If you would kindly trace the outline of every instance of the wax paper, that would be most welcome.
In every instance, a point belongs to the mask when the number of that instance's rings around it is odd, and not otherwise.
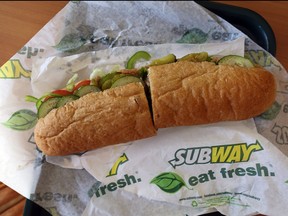
[[[215,211],[215,200],[209,200],[210,206],[205,206],[206,199],[196,198],[186,202],[179,202],[174,198],[186,192],[184,185],[171,197],[155,184],[147,184],[152,193],[156,192],[166,200],[155,198],[147,199],[148,189],[146,195],[135,189],[133,193],[127,187],[97,198],[96,194],[101,184],[109,183],[109,179],[99,174],[107,172],[106,168],[115,163],[127,148],[135,145],[124,144],[115,147],[114,155],[104,167],[105,160],[98,164],[97,178],[88,162],[89,154],[81,156],[65,157],[47,162],[46,157],[37,151],[33,137],[33,129],[37,121],[35,104],[24,101],[25,95],[31,94],[38,97],[45,91],[56,88],[62,88],[68,77],[76,71],[82,70],[88,72],[95,64],[88,68],[81,68],[81,58],[74,54],[89,55],[95,51],[111,52],[110,48],[131,47],[132,53],[137,47],[161,44],[196,45],[203,47],[213,44],[221,49],[221,43],[245,37],[244,55],[273,73],[277,80],[277,98],[272,107],[254,120],[258,134],[251,126],[251,122],[242,124],[240,133],[242,138],[238,140],[249,145],[259,142],[263,149],[252,154],[251,161],[244,163],[223,164],[227,169],[242,168],[246,170],[246,176],[233,176],[227,185],[239,183],[238,187],[223,194],[222,206],[215,194],[210,196],[217,199],[217,209],[233,216],[235,212],[240,215],[250,214],[258,212],[279,215],[287,211],[279,199],[286,200],[286,196],[282,194],[286,189],[285,171],[288,139],[287,132],[287,74],[281,63],[241,32],[224,20],[193,2],[172,1],[148,2],[99,2],[71,1],[4,65],[0,68],[0,87],[1,91],[0,110],[0,180],[20,193],[43,207],[53,215],[90,215],[97,211],[97,215],[146,215],[171,212],[181,215]],[[42,68],[57,68],[56,62],[63,63],[69,56],[74,59],[75,64],[69,63],[62,68],[65,73],[58,73],[61,68],[43,76],[34,70],[40,67],[39,62],[43,63]],[[259,162],[258,169],[267,170],[269,176],[247,176],[247,171],[249,167],[255,168]],[[234,191],[240,192],[235,198],[243,205],[249,203],[249,207],[242,211],[238,204],[231,204]],[[134,169],[130,168],[130,163],[125,163],[122,172],[112,178],[121,178]],[[211,146],[235,144],[226,139],[206,145]],[[164,150],[156,158],[164,158],[174,156]],[[159,164],[159,172],[174,170],[166,160],[166,169],[162,170]],[[141,203],[150,207],[149,211],[136,211],[141,207]],[[209,166],[198,165],[204,173],[210,170]],[[101,56],[90,59],[92,63],[101,62]],[[203,212],[192,207],[201,202]],[[214,186],[214,181],[208,181],[200,185]],[[111,156],[114,151],[97,150]],[[200,148],[203,143],[199,141],[195,146]],[[149,161],[149,153],[142,155]],[[86,155],[87,159],[86,167],[83,166]],[[215,168],[219,181],[219,169]],[[275,203],[267,202],[275,197]],[[156,169],[149,174],[157,174]],[[181,144],[184,148],[189,142]],[[133,208],[127,204],[135,203]],[[97,157],[93,166],[97,166]],[[260,181],[259,185],[255,183],[256,179]],[[104,57],[103,64],[108,62]],[[179,170],[181,177],[184,171]],[[138,165],[136,171],[141,172]],[[120,57],[118,61],[126,60]],[[196,175],[202,174],[197,170]],[[129,209],[135,209],[134,213]]]
[[[151,205],[147,215],[158,215],[167,213],[167,205],[176,206],[167,214],[186,215],[198,215],[210,212],[216,209],[224,215],[252,215],[257,212],[267,215],[282,215],[288,210],[285,203],[288,174],[285,170],[288,162],[287,157],[279,152],[271,143],[248,126],[246,122],[228,122],[217,124],[193,127],[184,127],[164,129],[159,130],[156,138],[136,142],[124,148],[120,146],[118,160],[110,161],[111,149],[106,149],[91,151],[82,156],[82,164],[90,173],[103,183],[92,198],[90,206],[87,207],[86,212],[100,213],[104,212],[108,215],[115,215],[120,208],[120,215],[133,215],[136,209],[146,215],[147,206]],[[128,205],[120,207],[121,202],[132,204],[132,208]],[[117,171],[114,164],[119,165]],[[140,197],[139,201],[134,197]],[[110,202],[106,204],[108,198]],[[135,203],[130,201],[135,199]]]

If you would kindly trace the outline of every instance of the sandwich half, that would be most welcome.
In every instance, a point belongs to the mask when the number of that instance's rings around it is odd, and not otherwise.
[[[235,65],[219,65],[209,62],[197,62],[181,61],[174,63],[150,67],[148,71],[152,104],[153,116],[154,124],[156,128],[162,128],[178,126],[206,124],[222,121],[231,121],[242,120],[254,117],[264,112],[272,105],[275,100],[276,94],[276,83],[274,77],[271,73],[260,67],[242,67]]]
[[[47,155],[64,155],[86,151],[114,144],[124,143],[157,135],[154,127],[143,85],[139,82],[129,84],[115,88],[109,89],[102,92],[92,93],[86,95],[61,107],[54,109],[43,118],[39,119],[34,131],[34,135],[38,148]]]

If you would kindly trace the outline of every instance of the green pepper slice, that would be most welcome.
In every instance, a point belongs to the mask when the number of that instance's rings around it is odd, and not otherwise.
[[[126,67],[126,69],[133,69],[135,67],[135,63],[141,59],[150,60],[151,56],[148,52],[144,51],[139,51],[137,52],[131,56],[127,62]]]

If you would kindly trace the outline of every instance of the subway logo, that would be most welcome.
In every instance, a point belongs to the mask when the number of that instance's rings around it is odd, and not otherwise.
[[[8,61],[0,68],[0,78],[5,79],[12,79],[21,78],[22,76],[26,78],[30,78],[31,76],[31,72],[30,70],[26,70],[22,65],[19,59],[12,59]]]
[[[206,147],[179,149],[174,153],[174,158],[168,162],[175,168],[182,165],[206,164],[211,163],[211,164],[216,163],[231,163],[248,162],[253,152],[260,151],[264,149],[256,139],[256,142],[249,145],[247,143],[243,143],[224,145]]]

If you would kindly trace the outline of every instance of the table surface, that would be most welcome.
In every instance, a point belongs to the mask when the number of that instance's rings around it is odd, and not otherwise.
[[[2,1],[0,4],[0,25],[1,29],[0,52],[0,67],[8,60],[28,42],[48,21],[66,5],[68,1]],[[218,1],[218,3],[222,3],[250,9],[258,13],[269,23],[273,30],[276,38],[277,46],[276,57],[287,70],[288,68],[288,59],[286,53],[288,49],[287,41],[288,37],[288,26],[287,22],[288,18],[288,1]]]

